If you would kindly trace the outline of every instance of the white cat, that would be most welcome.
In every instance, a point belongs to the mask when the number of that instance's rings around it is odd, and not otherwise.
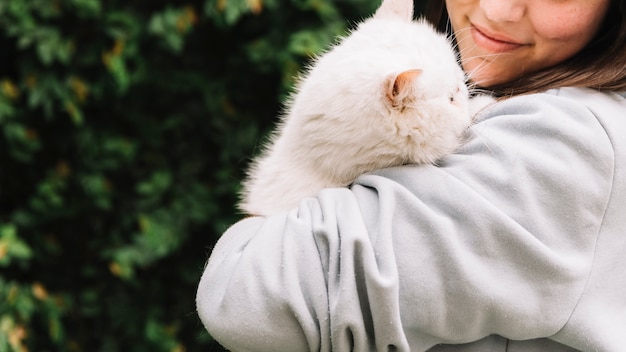
[[[456,149],[461,142],[463,133],[472,122],[464,73],[458,64],[456,54],[446,36],[437,32],[425,20],[413,21],[413,0],[384,0],[373,17],[363,22],[351,33],[314,62],[299,84],[287,107],[286,113],[263,153],[253,161],[243,186],[240,209],[248,214],[267,215],[295,208],[303,198],[315,196],[322,188],[348,186],[360,175],[376,169],[412,163],[431,163]]]

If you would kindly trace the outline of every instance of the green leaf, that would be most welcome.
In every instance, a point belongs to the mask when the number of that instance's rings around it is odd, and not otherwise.
[[[126,64],[125,60],[120,56],[112,56],[107,62],[107,66],[112,75],[116,82],[120,92],[126,92],[130,85],[130,76]]]
[[[147,196],[160,195],[169,189],[172,183],[172,176],[170,172],[165,170],[161,170],[153,173],[148,180],[142,182],[137,185],[137,191],[139,194]]]
[[[39,58],[44,65],[51,65],[55,60],[67,65],[73,53],[73,45],[71,41],[62,38],[60,32],[56,29],[49,27],[43,27],[36,32],[36,47]]]
[[[35,153],[41,149],[42,145],[36,132],[24,125],[16,122],[9,122],[4,124],[3,128],[4,136],[10,146],[9,153],[15,159],[21,162],[29,162],[33,158]]]
[[[102,13],[102,6],[100,0],[71,0],[70,3],[77,13],[79,17],[84,18],[94,18]]]
[[[175,9],[171,8],[167,8],[164,12],[154,14],[150,20],[148,28],[150,33],[160,38],[165,44],[167,48],[173,52],[177,53],[181,51],[185,41],[185,37],[190,31],[196,20],[195,10],[189,7]]]
[[[231,27],[241,19],[244,15],[256,12],[258,10],[250,5],[255,2],[247,0],[230,0],[226,1],[222,0],[206,0],[204,10],[207,16],[215,21],[215,23],[223,27]]]
[[[2,96],[0,96],[0,126],[14,116],[16,111],[10,100]]]
[[[0,224],[0,266],[7,266],[14,260],[26,260],[31,258],[33,254],[32,250],[27,243],[18,237],[17,228],[11,224]]]
[[[98,208],[105,210],[111,209],[112,203],[112,187],[110,182],[101,174],[84,174],[79,177],[81,185],[86,194],[89,196],[93,204]]]

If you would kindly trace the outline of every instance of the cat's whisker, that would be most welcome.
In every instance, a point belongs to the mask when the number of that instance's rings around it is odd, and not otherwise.
[[[469,30],[467,29],[462,29],[458,31],[457,31],[455,35],[450,35],[449,38],[453,44],[453,49],[458,52],[459,52],[459,43],[457,38],[458,38],[460,33],[464,33],[462,32]],[[463,39],[466,40],[468,39]]]
[[[472,60],[478,58],[482,59],[478,65],[470,71],[466,73],[468,80],[471,81],[473,77],[475,77],[480,74],[481,74],[483,70],[487,69],[491,62],[495,60],[499,57],[508,53],[495,53],[495,54],[475,56],[471,57],[465,58],[465,60]],[[494,58],[491,60],[483,60],[486,58]]]
[[[448,18],[446,22],[446,33],[451,33],[452,31],[452,27],[450,19]]]
[[[468,127],[469,131],[476,136],[476,140],[488,150],[491,155],[495,155],[496,154],[494,150],[497,147],[501,147],[488,137],[488,135],[482,133],[479,128],[475,128],[475,127],[476,126],[472,125]]]

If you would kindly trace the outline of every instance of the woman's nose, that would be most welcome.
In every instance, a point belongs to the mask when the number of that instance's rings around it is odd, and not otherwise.
[[[487,18],[494,22],[516,22],[522,19],[525,13],[527,4],[525,0],[480,0],[480,6]]]

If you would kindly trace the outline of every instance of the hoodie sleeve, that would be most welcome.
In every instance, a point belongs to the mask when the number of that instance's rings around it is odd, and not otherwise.
[[[573,100],[550,93],[509,99],[495,105],[477,122],[466,145],[436,165],[410,166],[387,169],[360,177],[350,189],[326,189],[288,213],[265,218],[248,218],[232,226],[218,242],[207,264],[198,289],[197,304],[199,315],[210,334],[227,348],[237,351],[424,351],[438,343],[467,343],[495,333],[517,341],[552,336],[565,326],[581,296],[594,259],[594,248],[611,189],[613,150],[605,131],[590,110]]]

